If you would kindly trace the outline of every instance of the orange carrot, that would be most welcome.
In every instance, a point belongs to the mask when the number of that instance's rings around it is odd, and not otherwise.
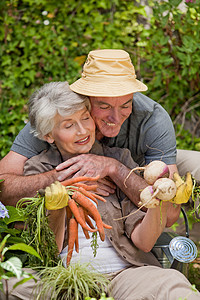
[[[82,176],[74,178],[68,179],[64,181],[61,182],[62,185],[66,186],[70,186],[74,184],[79,182],[80,181],[96,181],[98,180],[100,176],[99,175],[95,177],[86,177]]]
[[[76,220],[82,227],[83,228],[89,231],[93,232],[97,231],[96,229],[92,229],[88,226],[87,225],[81,217],[76,203],[73,199],[70,198],[68,201],[68,204],[73,214],[76,219]]]
[[[79,212],[81,216],[84,221],[85,222],[86,222],[85,217],[84,211],[82,207],[80,206],[78,207],[79,211]],[[83,228],[82,229],[84,234],[87,240],[88,238],[89,240],[90,236],[88,230],[87,230]]]
[[[82,187],[86,190],[91,191],[96,191],[97,187],[97,185],[88,185],[83,183],[77,182],[79,183],[75,183],[74,186],[78,187]]]
[[[112,226],[107,224],[102,221],[103,227],[107,229],[112,229]],[[87,212],[84,213],[86,214],[85,217],[86,221],[88,224],[89,225],[88,220],[88,218],[90,223],[91,221],[88,215],[87,216]],[[90,215],[93,220],[94,218]]]
[[[106,202],[106,199],[105,199],[99,195],[95,193],[93,193],[93,196],[97,199],[103,202]]]
[[[85,190],[85,189],[81,187],[78,189],[79,191],[80,192],[84,195],[92,200],[98,205],[98,202],[91,192]]]
[[[70,206],[66,206],[66,213],[67,219],[69,219],[70,220],[72,216],[72,213],[69,207]]]
[[[78,234],[78,223],[76,220],[77,226],[77,228],[75,240],[75,249],[78,254],[79,252],[79,247]]]
[[[87,211],[83,208],[84,214],[85,216],[85,220],[88,225],[92,228],[94,229],[95,228],[89,216],[88,215]]]
[[[77,234],[78,228],[78,224],[76,220],[72,217],[69,222],[69,232],[68,247],[67,262],[66,262],[68,267],[69,266],[72,256],[74,246]]]
[[[79,204],[85,208],[88,212],[88,214],[92,216],[92,219],[93,217],[95,221],[98,229],[101,240],[104,241],[105,239],[105,234],[102,222],[101,217],[95,205],[86,197],[82,194],[80,192],[76,191],[73,195],[72,198]]]
[[[91,212],[92,216],[93,214],[97,214],[98,215],[99,213],[96,207],[92,202],[90,199],[89,199],[84,195],[80,192],[79,191],[75,191],[72,196],[73,199],[86,210]]]
[[[107,229],[112,229],[112,226],[104,223],[103,221],[103,227]]]
[[[105,234],[102,220],[100,214],[97,216],[98,215],[93,216],[89,211],[87,211],[89,216],[92,218],[93,218],[96,223],[97,229],[98,229],[101,240],[104,241],[105,239]]]

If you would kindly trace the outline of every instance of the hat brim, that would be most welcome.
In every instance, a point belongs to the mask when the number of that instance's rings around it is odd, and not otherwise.
[[[136,79],[131,79],[123,81],[118,81],[114,82],[114,81],[105,80],[104,82],[100,81],[91,81],[87,80],[84,78],[80,78],[72,84],[70,85],[70,89],[75,92],[84,95],[88,96],[105,97],[113,97],[122,96],[133,93],[138,92],[146,91],[148,89],[147,86],[140,81]]]

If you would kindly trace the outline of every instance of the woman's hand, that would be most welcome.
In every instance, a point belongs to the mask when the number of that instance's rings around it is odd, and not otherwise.
[[[100,195],[103,196],[108,196],[109,194],[113,194],[115,192],[116,186],[112,181],[109,180],[111,179],[104,177],[106,178],[99,179],[97,183],[97,188],[95,192]]]

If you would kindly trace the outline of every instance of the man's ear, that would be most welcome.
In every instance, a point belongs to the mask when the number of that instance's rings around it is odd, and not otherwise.
[[[54,141],[54,140],[51,134],[51,133],[46,134],[44,137],[44,141],[45,139],[48,143],[52,144]]]

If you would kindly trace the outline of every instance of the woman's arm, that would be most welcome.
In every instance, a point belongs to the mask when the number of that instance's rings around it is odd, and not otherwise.
[[[61,252],[63,248],[63,244],[65,235],[65,227],[66,211],[66,207],[64,207],[64,208],[56,210],[50,210],[48,211],[49,221],[49,225],[53,232],[54,232],[56,241],[58,247],[59,253]]]
[[[158,238],[166,226],[168,209],[169,205],[169,202],[165,202],[163,201],[161,205],[162,206],[158,206],[155,208],[149,208],[143,219],[139,221],[133,230],[131,235],[131,239],[135,245],[137,247],[143,251],[146,252],[150,252]]]

